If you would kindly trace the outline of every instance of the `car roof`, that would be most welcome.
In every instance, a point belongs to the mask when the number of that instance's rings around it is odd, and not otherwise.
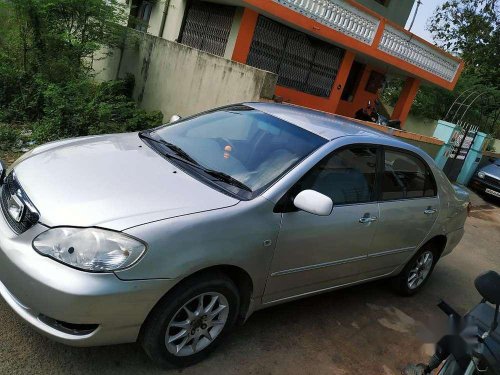
[[[273,103],[256,102],[254,103],[242,103],[245,105],[295,125],[322,137],[329,140],[345,136],[374,136],[394,140],[394,138],[380,131],[368,127],[348,118],[339,115],[331,114],[294,105]]]

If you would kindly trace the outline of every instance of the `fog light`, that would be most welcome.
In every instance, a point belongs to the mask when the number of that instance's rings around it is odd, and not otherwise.
[[[482,179],[486,178],[485,177],[485,173],[483,171],[479,171],[481,172],[478,172],[478,177]]]

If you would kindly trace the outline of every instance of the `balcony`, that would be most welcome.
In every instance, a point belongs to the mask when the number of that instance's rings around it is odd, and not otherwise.
[[[461,70],[462,61],[453,56],[387,20],[383,19],[380,15],[350,0],[268,0],[271,2],[285,7],[341,34],[344,38],[343,45],[380,60],[388,62],[399,69],[430,82],[449,89],[452,89]],[[314,30],[320,30],[317,26]],[[246,2],[257,2],[246,0]]]
[[[370,45],[372,44],[376,33],[380,23],[379,19],[341,1],[325,0],[272,0],[278,3],[319,22],[329,27]]]
[[[460,61],[458,61],[445,52],[437,50],[434,46],[414,38],[403,31],[386,24],[380,42],[377,48],[393,56],[401,59],[426,71],[440,77],[449,82],[453,82],[460,66]]]

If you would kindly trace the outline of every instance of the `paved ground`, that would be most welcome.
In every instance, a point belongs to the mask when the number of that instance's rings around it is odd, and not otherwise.
[[[431,280],[422,293],[412,298],[402,298],[393,294],[386,282],[378,282],[318,296],[260,311],[234,333],[207,361],[183,371],[162,372],[154,368],[137,345],[81,349],[68,347],[55,343],[36,334],[13,314],[4,301],[0,299],[0,374],[173,374],[180,372],[187,374],[354,374],[379,375],[398,374],[406,363],[426,359],[430,348],[425,344],[433,339],[432,321],[441,316],[434,305],[443,297],[462,312],[480,300],[473,286],[474,277],[484,270],[493,269],[500,271],[500,210],[476,198],[480,209],[474,211],[466,224],[466,233],[458,249],[439,263]]]

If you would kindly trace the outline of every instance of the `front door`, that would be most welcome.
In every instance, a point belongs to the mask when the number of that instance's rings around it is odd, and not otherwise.
[[[370,146],[352,146],[334,152],[320,162],[305,175],[289,192],[290,199],[303,190],[312,189],[330,197],[334,203],[333,212],[328,216],[318,216],[291,208],[285,209],[282,215],[282,224],[268,281],[264,298],[264,303],[309,293],[365,277],[367,255],[378,224],[379,210],[376,201],[376,174],[377,148]]]
[[[378,226],[372,245],[370,255],[371,259],[369,263],[371,270],[380,274],[388,273],[409,260],[430,231],[438,215],[439,203],[436,184],[431,171],[425,161],[408,151],[395,149],[384,149],[384,168],[382,178],[380,204],[380,214]]]

